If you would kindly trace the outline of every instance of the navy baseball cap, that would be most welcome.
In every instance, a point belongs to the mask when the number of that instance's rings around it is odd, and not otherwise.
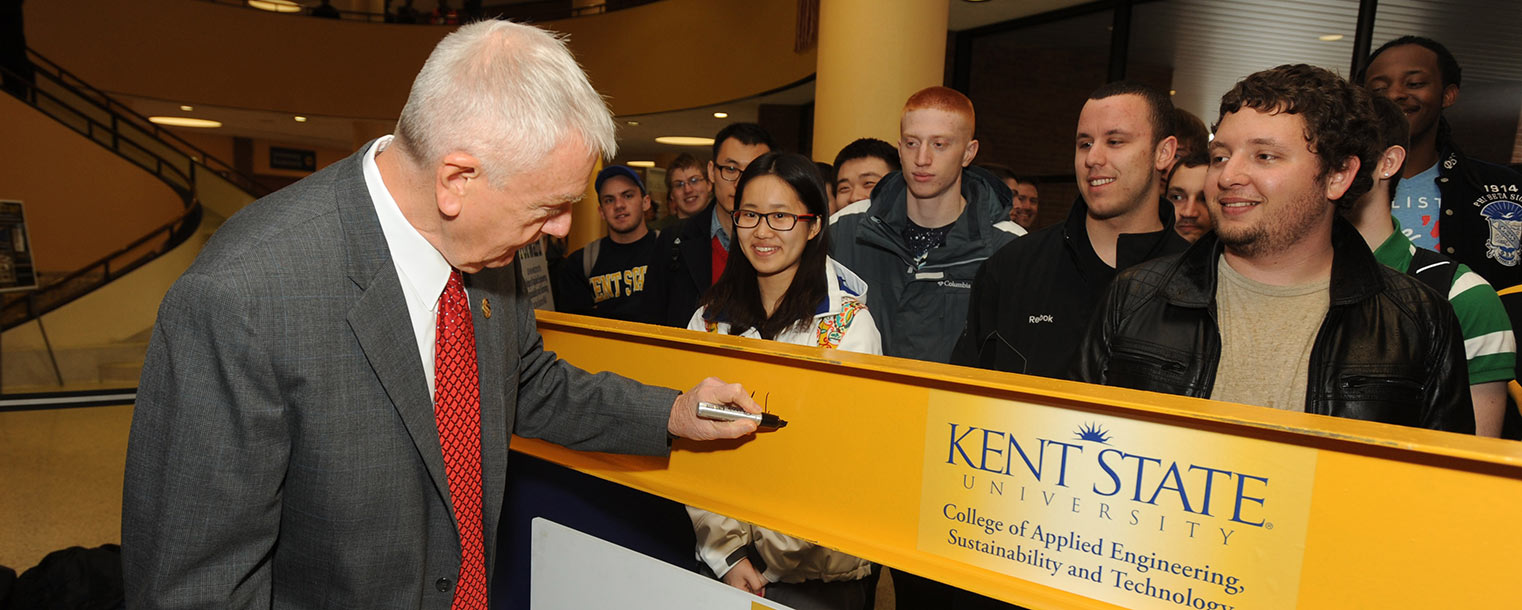
[[[600,193],[603,185],[608,179],[615,177],[624,177],[634,182],[639,188],[642,194],[646,194],[646,190],[642,181],[636,172],[628,166],[620,165],[610,165],[601,170],[597,175],[595,181],[595,190]]]

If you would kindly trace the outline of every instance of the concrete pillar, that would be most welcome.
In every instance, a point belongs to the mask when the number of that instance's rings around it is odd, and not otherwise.
[[[843,146],[860,137],[873,137],[897,143],[901,108],[911,94],[925,87],[943,84],[948,20],[949,0],[921,0],[884,2],[880,0],[821,0],[812,157],[829,163]]]

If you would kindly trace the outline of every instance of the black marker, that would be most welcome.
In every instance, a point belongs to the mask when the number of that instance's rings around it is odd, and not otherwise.
[[[699,402],[697,409],[697,414],[700,418],[718,421],[733,421],[741,419],[746,419],[756,422],[759,428],[774,429],[779,429],[787,425],[786,421],[771,413],[750,413],[738,408],[706,402]]]

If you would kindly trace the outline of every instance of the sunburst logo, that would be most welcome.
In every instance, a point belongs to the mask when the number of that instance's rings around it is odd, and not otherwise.
[[[1076,439],[1082,441],[1090,441],[1097,442],[1101,444],[1108,444],[1111,439],[1108,433],[1098,423],[1089,423],[1080,426],[1076,432]]]

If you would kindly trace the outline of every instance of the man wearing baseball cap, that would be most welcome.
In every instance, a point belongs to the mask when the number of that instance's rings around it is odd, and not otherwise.
[[[554,274],[555,303],[558,311],[640,322],[657,323],[658,319],[646,290],[646,276],[655,256],[657,233],[648,229],[644,219],[652,203],[638,174],[626,165],[611,165],[599,172],[595,181],[600,215],[608,227],[608,235],[570,254]]]

